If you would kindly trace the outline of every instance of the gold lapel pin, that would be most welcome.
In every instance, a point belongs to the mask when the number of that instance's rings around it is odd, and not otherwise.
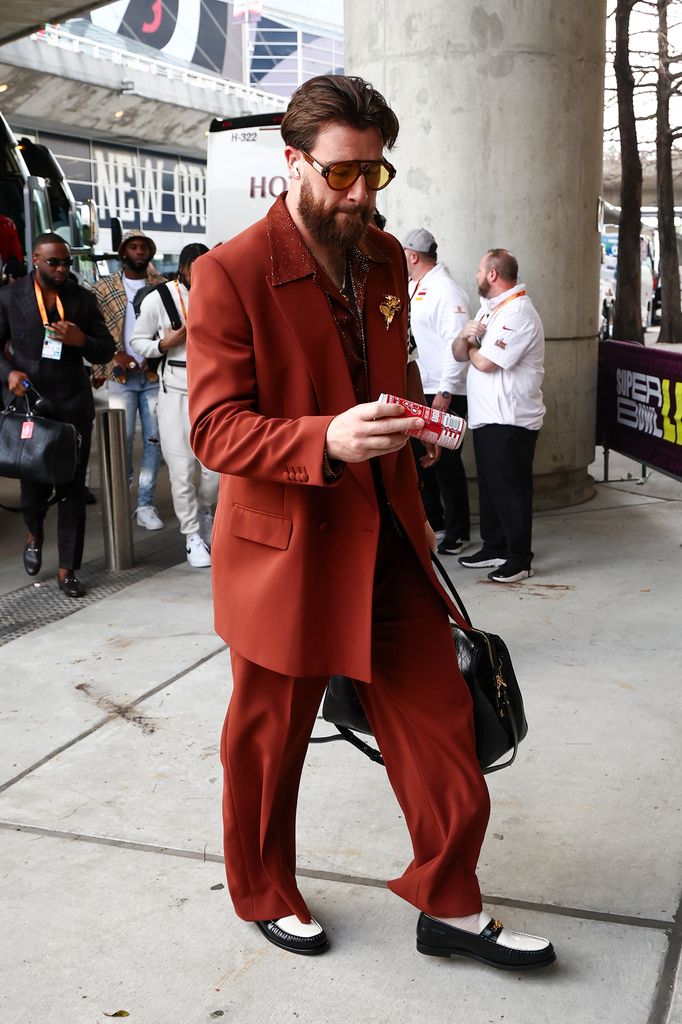
[[[401,310],[401,301],[397,296],[389,295],[385,295],[382,302],[379,307],[381,312],[385,319],[387,332],[396,313]]]

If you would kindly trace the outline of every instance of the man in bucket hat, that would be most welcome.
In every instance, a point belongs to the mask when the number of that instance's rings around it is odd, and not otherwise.
[[[132,229],[123,234],[118,252],[122,267],[118,272],[100,279],[94,287],[100,310],[107,326],[117,345],[117,350],[111,363],[93,367],[93,380],[96,387],[107,381],[110,407],[124,408],[126,418],[127,456],[129,483],[133,480],[133,447],[138,413],[141,423],[143,446],[139,477],[136,517],[138,525],[150,530],[161,529],[163,524],[154,507],[154,496],[161,455],[156,413],[159,385],[158,375],[130,346],[136,320],[135,297],[141,290],[160,283],[165,280],[149,267],[157,249],[154,241],[140,229]]]

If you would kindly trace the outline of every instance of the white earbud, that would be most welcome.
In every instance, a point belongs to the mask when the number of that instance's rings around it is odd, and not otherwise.
[[[293,168],[293,173],[296,178],[300,178],[299,164],[298,163],[294,163]]]

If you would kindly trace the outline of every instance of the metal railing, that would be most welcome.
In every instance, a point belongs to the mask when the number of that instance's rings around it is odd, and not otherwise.
[[[71,33],[57,26],[46,25],[44,29],[31,35],[30,39],[40,44],[52,46],[69,52],[107,61],[131,71],[137,71],[203,89],[217,94],[235,97],[250,101],[256,100],[276,110],[284,109],[287,103],[282,97],[250,85],[226,79],[190,68],[168,63],[156,58],[117,47]]]

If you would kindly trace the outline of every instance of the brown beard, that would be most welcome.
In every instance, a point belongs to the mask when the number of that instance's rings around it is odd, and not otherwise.
[[[305,226],[312,237],[320,246],[345,250],[354,246],[363,238],[372,219],[374,209],[373,205],[353,207],[353,213],[342,209],[326,210],[322,202],[315,199],[312,188],[304,178],[301,183],[298,212]]]

